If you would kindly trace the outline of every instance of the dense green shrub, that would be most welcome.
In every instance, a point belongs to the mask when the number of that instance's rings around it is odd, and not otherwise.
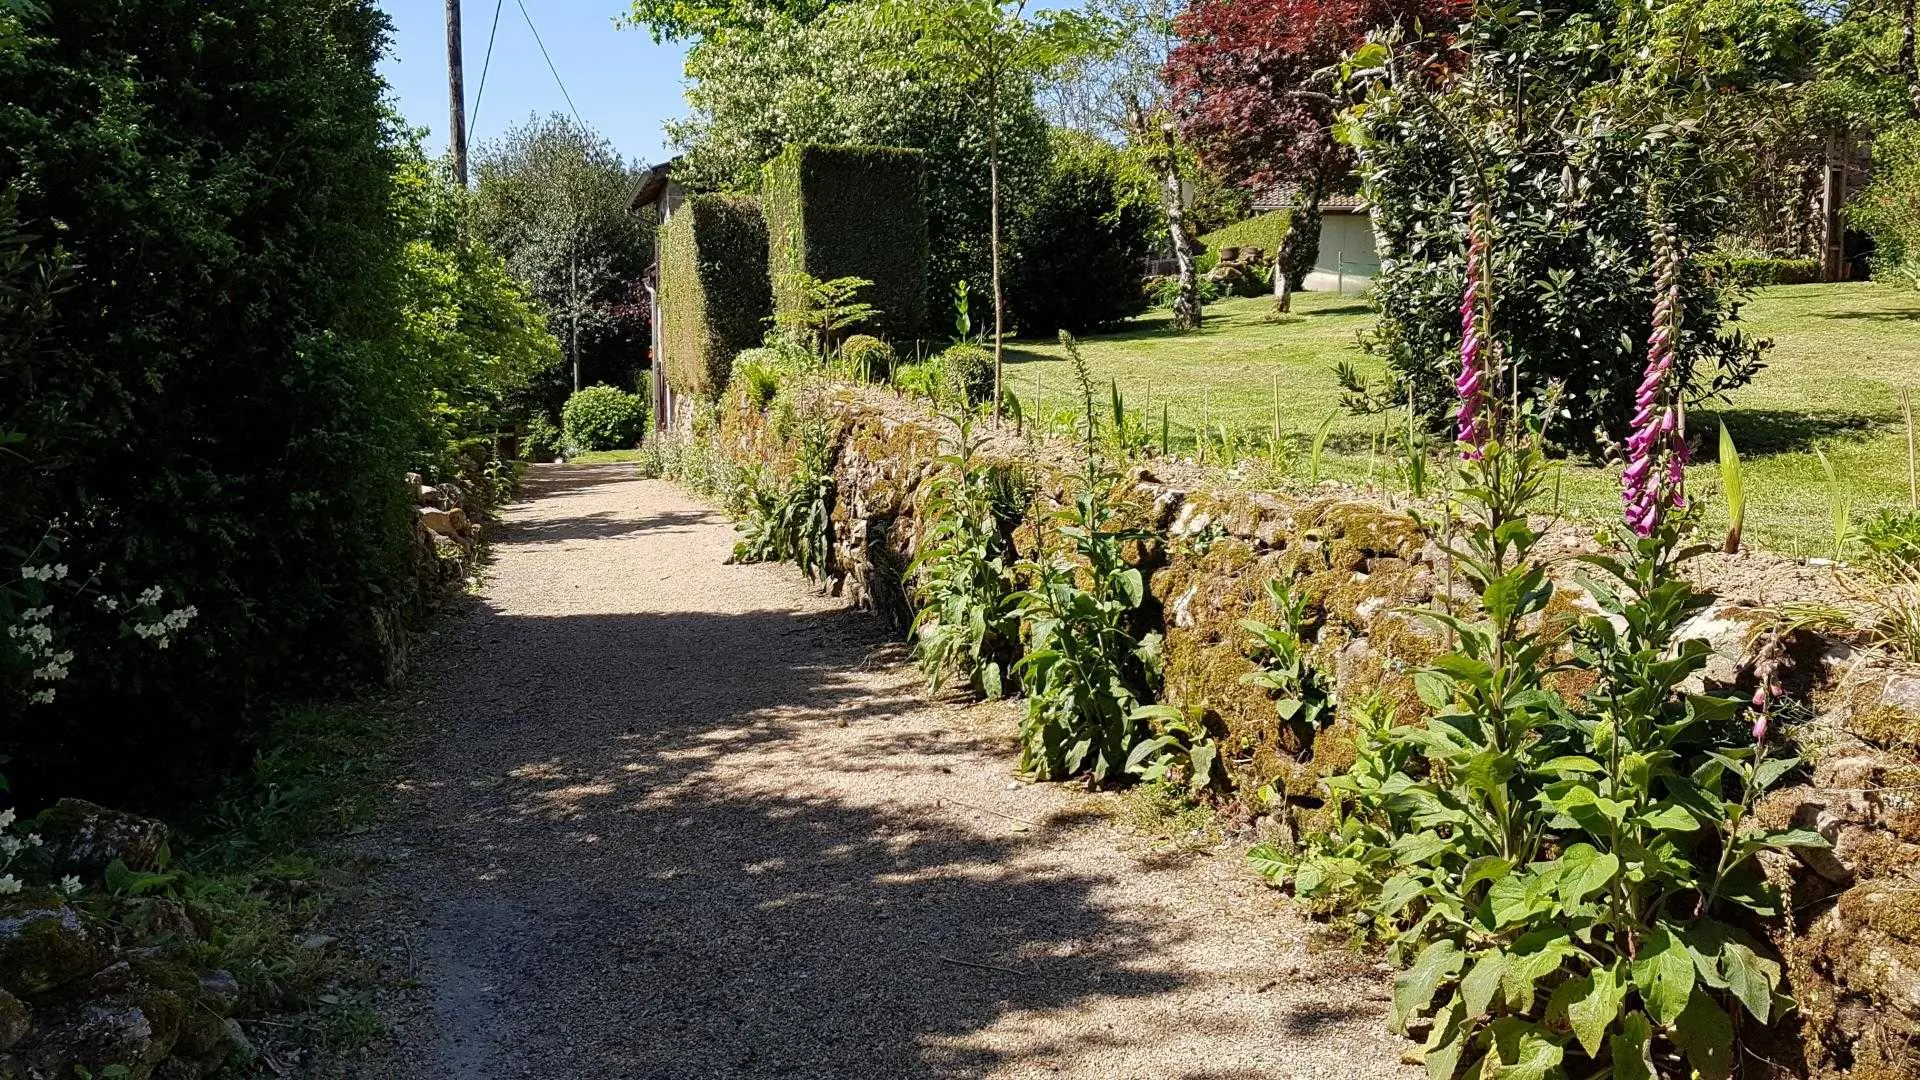
[[[977,106],[977,87],[950,70],[934,70],[919,58],[913,31],[900,20],[875,19],[870,5],[840,3],[807,20],[776,15],[762,32],[730,34],[696,43],[686,59],[687,117],[668,123],[669,137],[683,150],[675,175],[715,190],[760,191],[764,165],[795,144],[915,147],[923,151],[929,267],[923,308],[936,332],[950,325],[955,285],[970,282],[975,314],[990,308],[988,149],[996,132],[1000,156],[999,185],[1003,208],[1018,205],[1035,186],[1046,165],[1047,126],[1030,94],[1003,93],[998,112]]]
[[[1061,131],[1055,134],[1053,160],[1042,189],[1018,205],[1016,234],[1024,239],[1007,269],[1006,301],[1009,317],[1022,334],[1051,336],[1061,330],[1082,333],[1111,325],[1146,309],[1140,287],[1143,264],[1153,251],[1153,233],[1162,226],[1162,215],[1149,181],[1119,150],[1082,133]]]
[[[376,61],[389,28],[370,0],[65,0],[0,8],[0,171],[28,264],[61,270],[30,348],[0,357],[0,416],[18,437],[0,459],[0,565],[17,567],[52,542],[76,579],[98,572],[94,593],[157,589],[167,610],[194,609],[191,628],[163,652],[124,635],[123,620],[88,603],[55,611],[75,673],[28,723],[16,723],[12,699],[0,745],[27,803],[57,791],[135,800],[247,753],[249,706],[270,692],[312,692],[329,674],[361,672],[381,659],[381,639],[414,594],[411,496],[401,481],[411,454],[427,440],[425,374],[402,349],[403,233],[394,226],[397,154]],[[9,298],[0,308],[0,339],[11,339],[39,315]]]
[[[1225,247],[1260,248],[1270,259],[1278,253],[1286,235],[1290,215],[1288,210],[1278,208],[1226,226],[1200,237],[1205,250],[1200,259],[1200,268],[1203,273],[1217,265],[1220,251]]]
[[[1905,282],[1920,288],[1920,121],[1912,121],[1888,131],[1875,140],[1873,151],[1874,178],[1849,211],[1849,219],[1873,239],[1872,271],[1876,278]]]
[[[970,405],[990,404],[993,396],[994,378],[992,350],[973,343],[959,343],[948,348],[937,357],[945,394]]]
[[[1709,271],[1716,279],[1731,285],[1748,288],[1776,285],[1789,285],[1814,283],[1820,280],[1820,260],[1812,258],[1728,257],[1711,262]]]
[[[662,228],[660,275],[663,361],[667,379],[677,391],[714,399],[723,391],[735,354],[760,344],[771,312],[766,224],[756,203],[746,197],[700,194],[689,197]]]
[[[1151,308],[1171,310],[1178,299],[1180,281],[1177,276],[1168,275],[1149,279],[1142,284],[1142,293]],[[1217,301],[1220,297],[1218,285],[1211,279],[1203,275],[1199,281],[1199,299],[1203,306]]]
[[[612,386],[599,385],[585,388],[569,397],[562,410],[563,430],[566,443],[576,450],[612,450],[632,448],[644,434],[648,406],[640,395],[622,391]]]
[[[805,304],[804,275],[820,281],[859,277],[872,283],[859,297],[878,311],[863,327],[898,340],[912,340],[925,335],[928,249],[922,153],[893,147],[792,146],[764,167],[764,196],[775,312],[792,311]]]
[[[1441,77],[1415,72],[1376,85],[1350,133],[1358,150],[1382,262],[1372,290],[1382,313],[1375,342],[1396,382],[1385,398],[1403,405],[1409,397],[1436,422],[1448,407],[1459,349],[1466,240],[1474,203],[1484,203],[1487,237],[1500,254],[1491,267],[1493,315],[1526,400],[1538,403],[1558,384],[1572,419],[1553,431],[1564,444],[1595,451],[1624,436],[1646,355],[1653,302],[1653,239],[1656,226],[1671,227],[1690,256],[1706,251],[1731,220],[1726,179],[1710,135],[1717,118],[1682,88],[1646,72],[1648,23],[1639,9],[1618,0],[1581,0],[1551,14],[1486,8],[1465,27],[1458,44],[1474,59],[1466,70]],[[1737,331],[1738,286],[1710,280],[1704,261],[1690,257],[1684,276],[1684,315],[1676,364],[1684,394],[1692,401],[1737,388],[1754,377],[1763,347]]]
[[[523,460],[534,462],[549,462],[562,453],[564,435],[561,428],[543,414],[536,414],[528,422],[520,443],[520,449]]]
[[[889,378],[897,359],[895,349],[886,342],[869,335],[853,335],[841,345],[841,359],[864,380],[886,382]]]

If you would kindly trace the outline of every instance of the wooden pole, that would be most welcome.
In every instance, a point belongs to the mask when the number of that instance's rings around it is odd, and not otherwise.
[[[464,188],[468,183],[468,173],[460,0],[445,0],[448,61],[450,116],[449,150],[457,183]]]

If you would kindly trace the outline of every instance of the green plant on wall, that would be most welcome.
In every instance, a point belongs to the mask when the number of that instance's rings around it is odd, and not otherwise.
[[[849,330],[872,323],[881,313],[874,306],[858,299],[860,293],[874,284],[869,279],[855,277],[844,277],[823,281],[803,272],[788,274],[783,286],[787,300],[773,316],[776,326],[795,335],[819,357],[828,357]]]
[[[1316,904],[1365,914],[1411,963],[1395,984],[1393,1018],[1397,1031],[1427,1023],[1424,1061],[1433,1080],[1492,1075],[1655,1077],[1673,1059],[1703,1078],[1731,1075],[1735,1007],[1765,1025],[1779,1012],[1780,965],[1739,926],[1745,916],[1777,914],[1779,899],[1756,865],[1760,852],[1825,844],[1816,833],[1758,827],[1751,820],[1758,797],[1799,763],[1769,754],[1765,708],[1749,723],[1738,700],[1683,692],[1681,685],[1707,662],[1708,646],[1678,633],[1707,600],[1678,574],[1693,520],[1677,512],[1625,547],[1625,556],[1586,556],[1593,573],[1580,580],[1602,610],[1571,625],[1542,616],[1553,593],[1532,518],[1549,473],[1537,431],[1512,444],[1486,443],[1464,467],[1465,520],[1453,552],[1455,566],[1479,597],[1472,611],[1423,613],[1450,631],[1458,646],[1416,675],[1420,698],[1434,713],[1424,725],[1365,725],[1355,767],[1327,787],[1349,816],[1297,857],[1259,848],[1255,866]],[[1583,673],[1591,684],[1576,704],[1549,690],[1548,678],[1561,670]]]
[[[1010,530],[1025,511],[1026,492],[1011,471],[979,460],[970,414],[960,413],[956,452],[939,460],[940,471],[930,483],[924,514],[931,524],[908,574],[921,607],[911,626],[916,660],[934,688],[951,675],[961,675],[982,697],[998,698],[1008,689],[1020,642],[1020,616]]]
[[[1146,597],[1144,576],[1125,557],[1126,545],[1151,541],[1152,533],[1120,525],[1114,501],[1120,479],[1102,462],[1096,393],[1089,371],[1072,337],[1061,333],[1075,366],[1085,424],[1082,433],[1084,471],[1074,503],[1054,517],[1058,533],[1072,557],[1042,555],[1022,562],[1017,571],[1031,585],[1016,598],[1029,631],[1027,649],[1017,668],[1028,695],[1021,731],[1021,770],[1044,779],[1087,773],[1097,784],[1122,779],[1135,746],[1153,733],[1140,709],[1150,703],[1160,672],[1161,637],[1156,631],[1137,635],[1135,624]]]

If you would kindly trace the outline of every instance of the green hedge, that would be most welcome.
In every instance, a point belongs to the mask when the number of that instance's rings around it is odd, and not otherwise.
[[[735,355],[762,342],[771,310],[767,254],[767,228],[759,207],[750,197],[702,194],[689,197],[662,228],[660,274],[663,364],[670,386],[679,391],[712,398],[724,390]]]
[[[764,168],[764,188],[774,306],[783,311],[798,302],[791,275],[802,272],[823,281],[852,275],[875,283],[858,297],[880,310],[869,330],[902,342],[925,334],[928,251],[922,152],[901,148],[805,145],[791,146]]]
[[[1285,209],[1277,209],[1221,228],[1199,238],[1206,249],[1199,262],[1199,269],[1204,273],[1218,264],[1218,252],[1225,247],[1260,247],[1270,259],[1279,252],[1287,230],[1290,213]]]
[[[1756,257],[1730,257],[1719,261],[1715,271],[1731,284],[1746,287],[1816,283],[1820,280],[1820,260],[1813,258],[1796,259]]]

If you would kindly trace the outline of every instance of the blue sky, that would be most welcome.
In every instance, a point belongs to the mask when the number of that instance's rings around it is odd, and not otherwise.
[[[621,0],[523,0],[582,119],[609,139],[625,158],[653,164],[666,156],[662,122],[683,112],[682,83],[683,46],[655,44],[645,31],[614,29],[613,19],[627,7]],[[515,0],[462,0],[468,117],[476,142],[491,139],[534,113],[567,112],[568,106]],[[413,126],[429,128],[428,153],[437,155],[445,150],[448,122],[444,13],[444,0],[378,0],[394,25],[394,41],[381,70],[391,85],[401,111]],[[474,108],[496,3],[501,4],[498,30],[483,96]]]

